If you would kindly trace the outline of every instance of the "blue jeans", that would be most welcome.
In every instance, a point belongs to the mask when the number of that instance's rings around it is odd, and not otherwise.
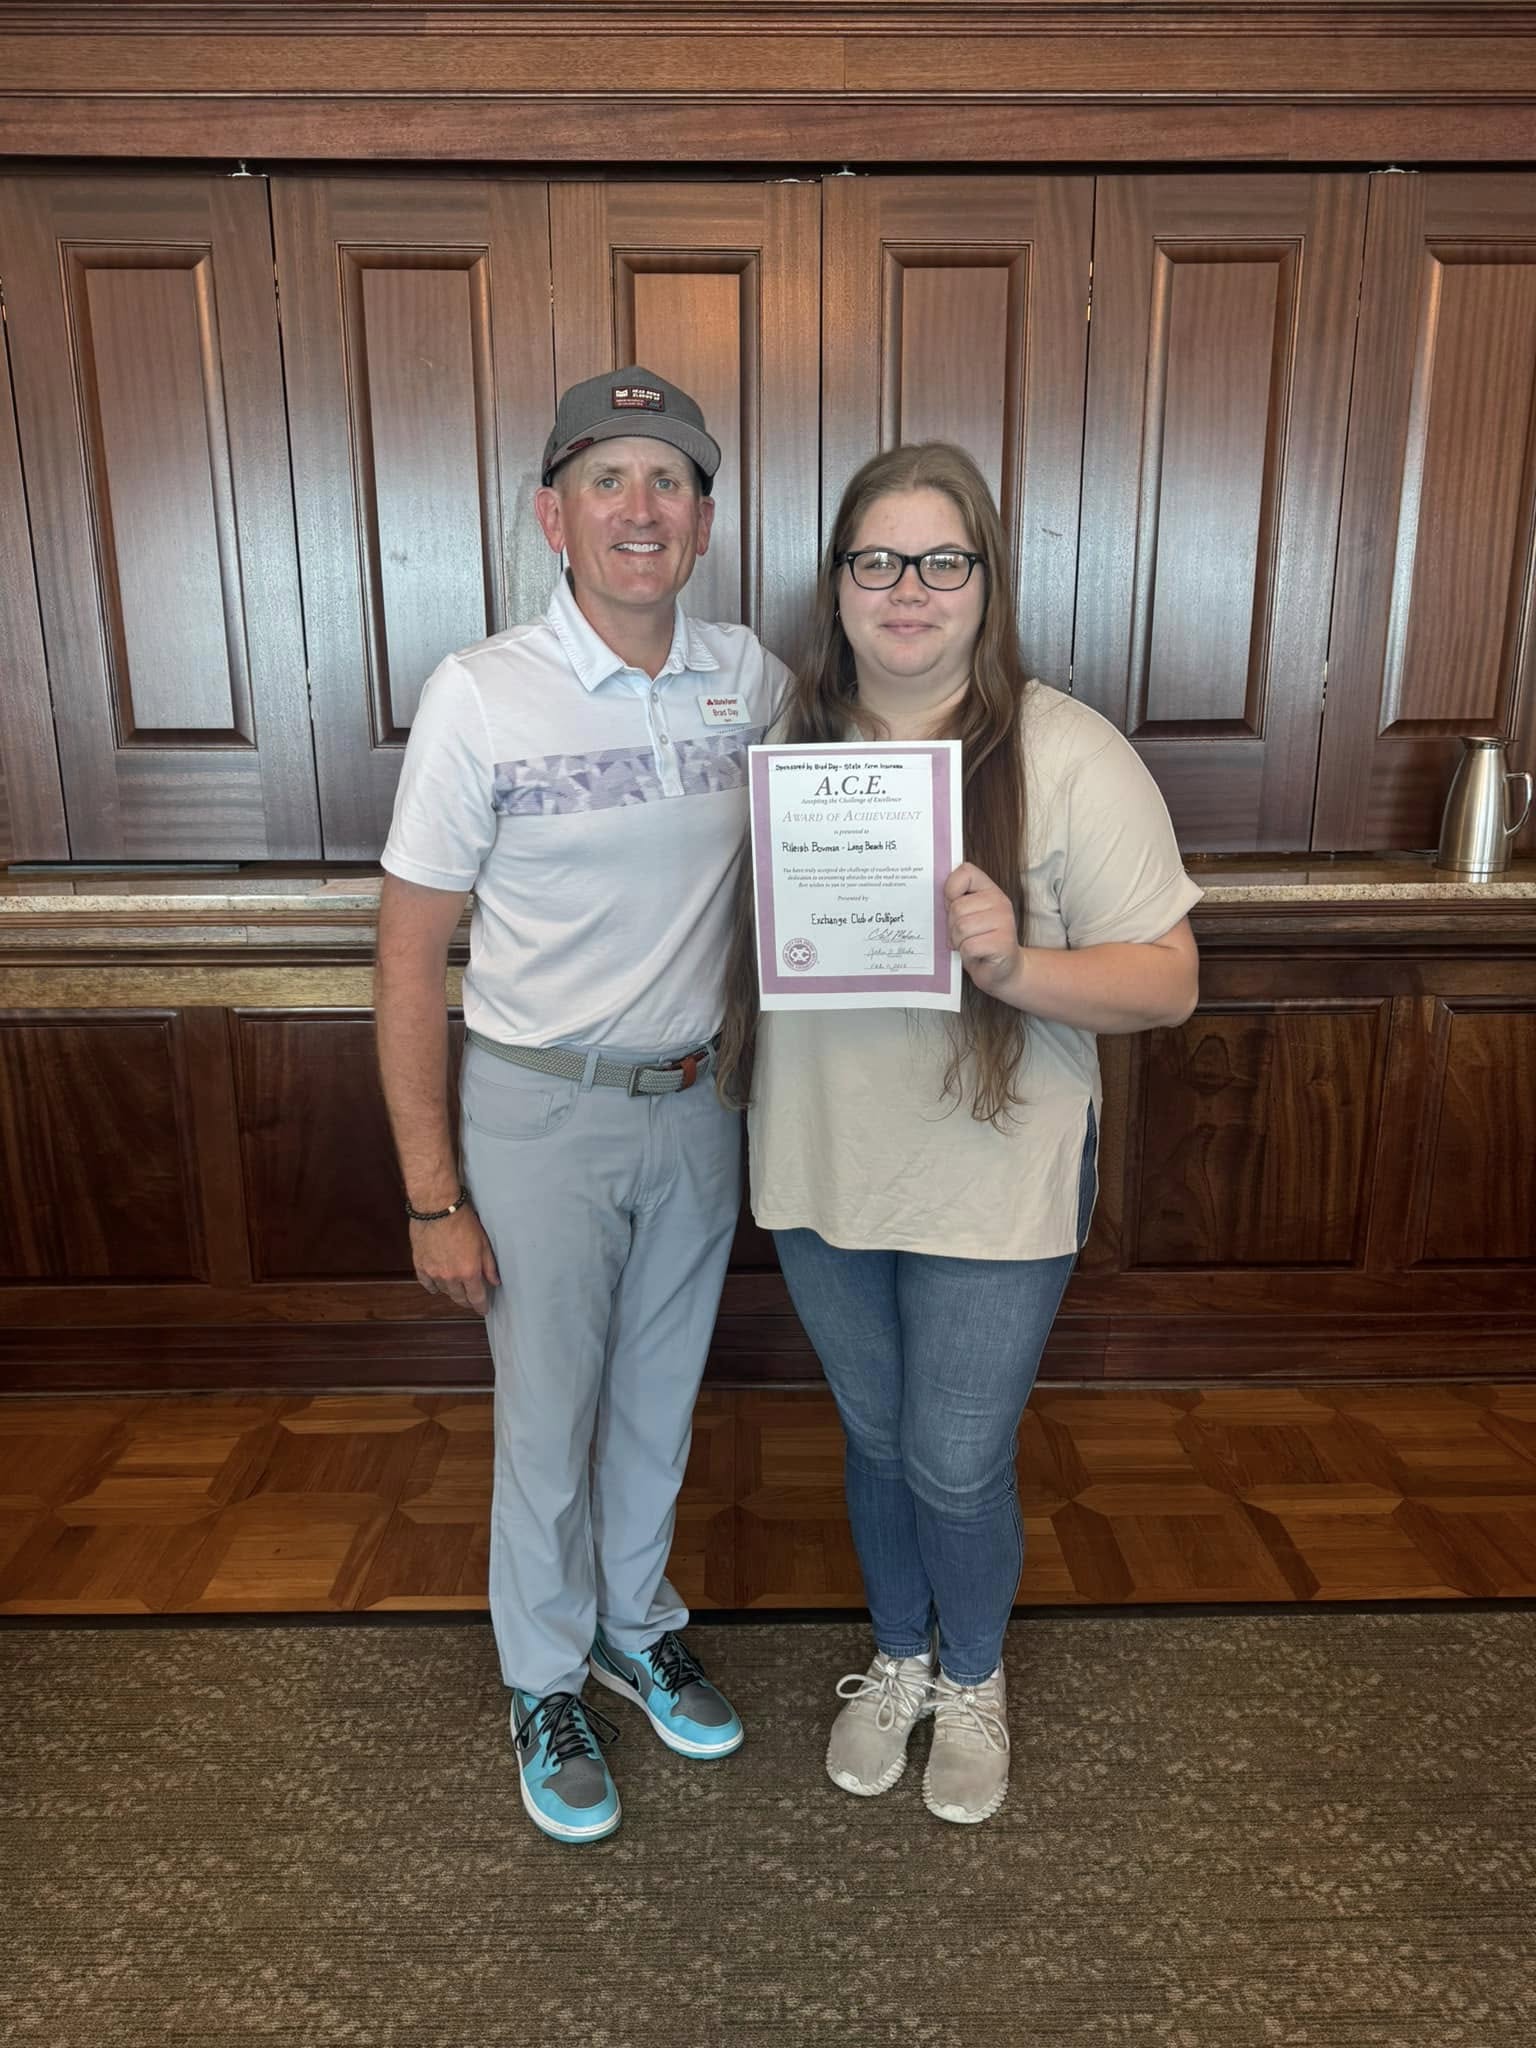
[[[846,1434],[846,1497],[879,1651],[888,1656],[928,1655],[937,1622],[941,1668],[959,1684],[979,1683],[996,1670],[1023,1563],[1024,1540],[1016,1493],[1016,1434],[1076,1254],[1026,1261],[978,1260],[829,1246],[814,1230],[792,1229],[773,1233],[787,1285],[834,1394]],[[1079,1249],[1086,1237],[1095,1192],[1095,1131],[1091,1108],[1079,1182]]]

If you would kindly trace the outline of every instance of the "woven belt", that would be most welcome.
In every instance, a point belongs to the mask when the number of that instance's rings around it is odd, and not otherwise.
[[[691,1087],[708,1065],[719,1042],[718,1036],[678,1059],[662,1063],[631,1065],[599,1057],[592,1077],[593,1085],[623,1088],[629,1096],[670,1094]],[[512,1064],[577,1082],[586,1078],[588,1055],[565,1049],[535,1049],[503,1044],[469,1029],[466,1036],[473,1045]]]

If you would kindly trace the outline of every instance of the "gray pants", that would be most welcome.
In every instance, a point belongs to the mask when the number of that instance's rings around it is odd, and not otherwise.
[[[532,1695],[580,1690],[596,1625],[620,1650],[633,1653],[687,1620],[687,1610],[664,1575],[691,1434],[691,1422],[737,1218],[740,1193],[740,1117],[720,1106],[708,1073],[687,1091],[640,1098],[519,1068],[470,1045],[461,1082],[463,1171],[501,1272],[487,1321],[495,1368],[495,1463],[490,1556],[490,1605],[503,1679]]]

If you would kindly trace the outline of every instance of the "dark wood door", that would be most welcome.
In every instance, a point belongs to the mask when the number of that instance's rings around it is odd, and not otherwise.
[[[551,198],[557,376],[560,387],[636,360],[693,394],[723,452],[711,549],[690,580],[683,602],[696,617],[749,623],[769,646],[789,659],[802,624],[814,578],[817,539],[819,194],[813,184],[602,184],[555,185]]]
[[[76,859],[289,858],[320,852],[265,183],[248,178],[120,176],[18,177],[0,183],[0,263],[71,852]]]
[[[1022,642],[1032,671],[1060,687],[1068,686],[1076,567],[1093,192],[1092,179],[1070,177],[836,177],[826,181],[823,281],[823,531],[829,532],[843,487],[862,462],[885,446],[926,439],[956,441],[974,455],[997,498],[1014,547]]]
[[[68,848],[24,489],[15,424],[4,330],[0,325],[0,862],[67,858]]]
[[[1098,189],[1074,691],[1128,733],[1161,785],[1185,850],[1306,849],[1310,836],[1366,197],[1362,176],[1270,173],[1101,178]]]
[[[1509,739],[1509,767],[1536,770],[1536,175],[1440,172],[1373,176],[1314,843],[1322,849],[1433,848],[1463,734]],[[1535,822],[1520,837],[1521,850],[1536,849]]]
[[[442,657],[543,609],[556,567],[530,510],[541,450],[553,415],[547,203],[543,184],[486,180],[277,178],[273,202],[324,844],[329,859],[371,859],[386,837],[400,765],[423,681]]]

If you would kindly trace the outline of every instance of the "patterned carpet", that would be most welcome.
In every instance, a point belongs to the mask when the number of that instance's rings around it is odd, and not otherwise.
[[[1089,2048],[1529,2048],[1536,2039],[1536,1610],[1052,1616],[1016,1623],[1008,1647],[1015,1727],[1014,1791],[1001,1816],[974,1831],[931,1821],[920,1805],[920,1768],[878,1801],[840,1795],[820,1770],[832,1680],[865,1659],[865,1632],[853,1623],[698,1626],[689,1638],[748,1717],[748,1748],[717,1767],[672,1758],[626,1708],[614,1759],[627,1819],[610,1843],[571,1851],[538,1838],[522,1815],[489,1632],[484,1625],[11,1630],[0,1636],[0,1844],[6,1865],[0,2040],[41,2048],[260,2043],[326,2048],[918,2048],[950,2043]]]

